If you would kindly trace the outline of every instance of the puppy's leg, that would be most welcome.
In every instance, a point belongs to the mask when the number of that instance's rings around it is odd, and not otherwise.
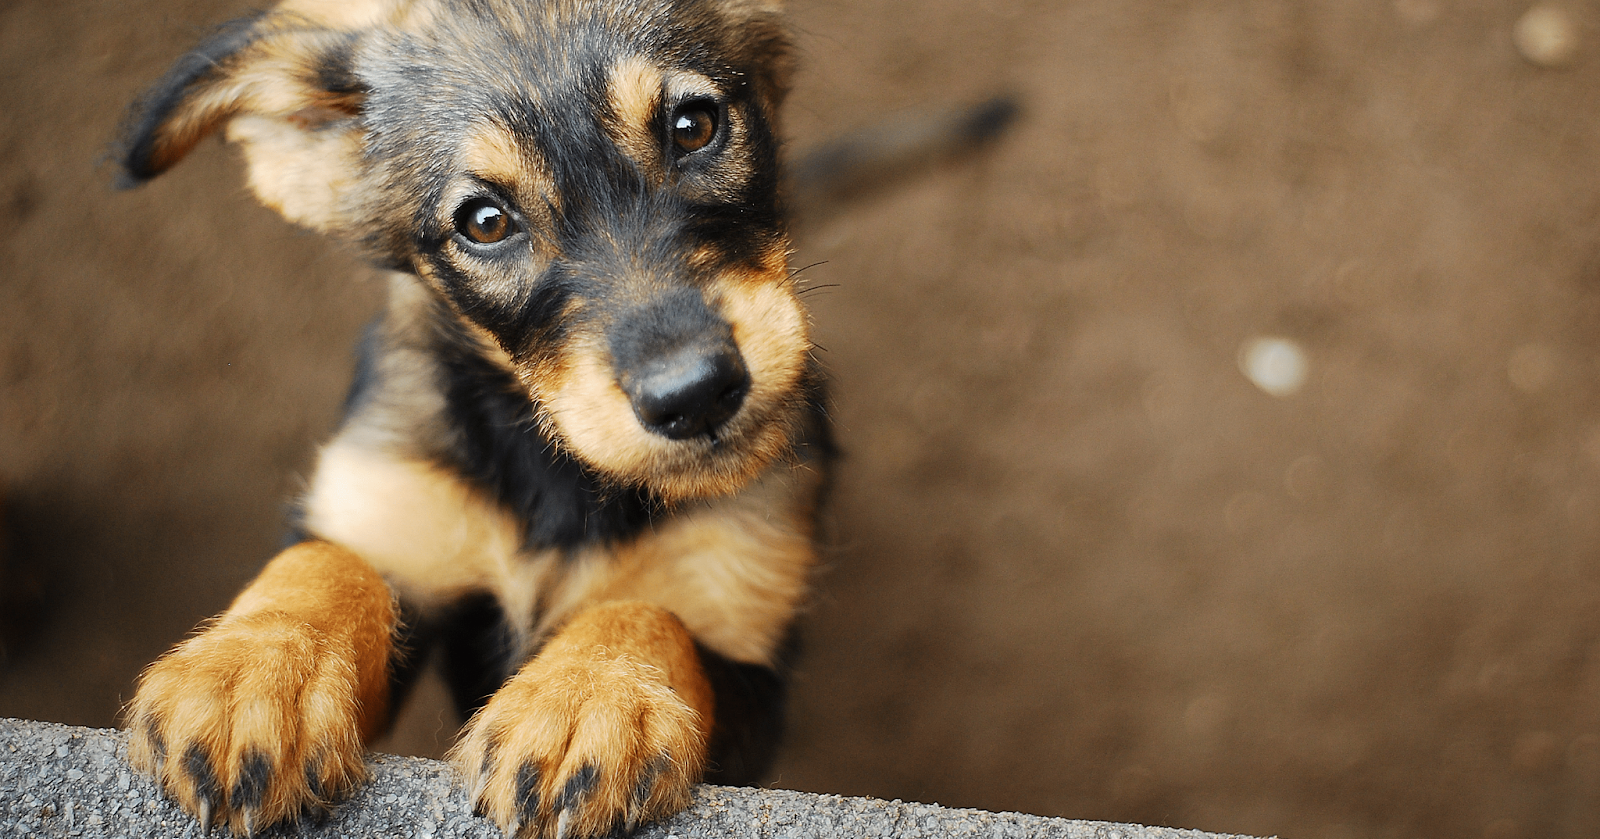
[[[215,622],[148,667],[128,710],[129,758],[136,768],[155,776],[173,798],[208,827],[213,820],[227,823],[235,833],[245,833],[325,807],[364,776],[363,744],[385,724],[389,663],[397,614],[388,586],[369,564],[350,551],[327,542],[313,541],[294,546],[276,557]]]
[[[702,777],[713,710],[711,687],[701,667],[692,637],[676,616],[659,607],[635,600],[590,606],[565,625],[534,659],[511,678],[473,719],[452,757],[468,778],[476,806],[500,824],[510,836],[592,837],[635,828],[638,824],[677,812],[688,805],[691,786]]]

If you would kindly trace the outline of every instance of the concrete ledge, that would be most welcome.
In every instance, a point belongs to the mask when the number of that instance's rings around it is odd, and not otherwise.
[[[159,794],[153,783],[131,772],[124,762],[122,732],[0,718],[0,837],[131,837],[200,837],[199,825]],[[784,791],[701,786],[691,809],[669,820],[640,829],[642,839],[737,837],[784,839],[874,837],[914,839],[1048,837],[1071,839],[1223,839],[1215,833],[1058,819]],[[373,754],[371,761],[373,782],[336,810],[327,822],[300,835],[307,837],[392,837],[396,839],[500,839],[502,833],[488,821],[473,816],[449,766],[436,761]]]

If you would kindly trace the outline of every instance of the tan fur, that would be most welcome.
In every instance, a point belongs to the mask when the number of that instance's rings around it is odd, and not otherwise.
[[[775,18],[783,14],[785,3],[778,0],[722,0],[719,5],[723,13],[736,20],[747,20],[754,17],[762,16]]]
[[[626,397],[615,380],[608,354],[592,341],[570,341],[564,352],[565,363],[550,380],[534,379],[536,384],[547,386],[536,394],[546,407],[548,420],[559,437],[589,465],[621,482],[646,484],[670,503],[735,492],[780,454],[786,442],[785,429],[752,417],[758,410],[759,372],[751,365],[751,377],[757,381],[741,413],[725,425],[721,444],[702,439],[673,441],[651,433],[639,424]]]
[[[791,392],[804,372],[804,364],[810,347],[809,326],[804,312],[787,283],[787,275],[780,272],[784,285],[777,285],[769,274],[766,282],[752,281],[743,277],[724,275],[712,282],[709,293],[720,312],[732,326],[734,335],[752,375],[752,387],[747,399],[752,405],[764,407],[775,403]]]
[[[658,183],[662,172],[661,152],[656,135],[651,129],[660,110],[663,87],[663,71],[640,57],[630,55],[611,67],[608,88],[610,102],[615,118],[612,130],[614,140],[653,181]]]
[[[469,132],[460,152],[460,160],[466,170],[490,182],[506,185],[516,185],[525,180],[529,173],[528,158],[524,155],[515,138],[503,126],[485,120]],[[540,198],[554,191],[548,188],[539,190]]]
[[[262,116],[243,116],[232,120],[227,129],[227,138],[246,149],[249,185],[264,204],[278,211],[291,221],[320,232],[333,232],[342,216],[341,201],[352,187],[352,163],[360,153],[360,136],[350,131],[307,131],[288,119]]]
[[[617,548],[594,548],[576,557],[521,550],[519,529],[509,516],[453,475],[423,463],[403,461],[340,440],[324,449],[306,502],[308,530],[356,550],[402,592],[423,607],[446,603],[468,591],[492,591],[503,602],[519,638],[530,646],[575,613],[596,602],[615,599],[645,600],[674,612],[706,645],[735,661],[770,665],[784,630],[803,597],[814,558],[809,508],[795,506],[794,499],[812,497],[819,476],[807,466],[779,465],[738,495],[696,503],[637,541]],[[540,603],[544,614],[538,626],[526,621]]]
[[[665,174],[664,160],[657,135],[649,128],[659,120],[663,100],[677,102],[697,96],[712,96],[720,92],[714,80],[698,74],[679,71],[666,72],[637,57],[627,57],[611,67],[608,91],[615,120],[612,130],[613,138],[652,182],[659,183]],[[743,115],[736,107],[727,113],[735,152],[726,156],[712,179],[705,183],[685,185],[699,188],[689,190],[704,199],[725,198],[742,188],[753,172],[744,156],[738,153],[744,134]]]
[[[539,394],[560,437],[597,468],[622,480],[637,481],[649,472],[655,461],[670,454],[674,447],[673,442],[652,434],[639,425],[628,399],[616,381],[609,355],[596,337],[584,336],[564,347],[562,373]],[[678,494],[693,494],[697,486],[678,487]]]
[[[306,500],[306,528],[322,537],[338,542],[359,553],[403,593],[425,607],[450,601],[472,590],[493,591],[503,599],[508,615],[524,620],[534,613],[536,595],[549,574],[556,557],[530,557],[521,552],[521,530],[510,516],[456,476],[425,463],[400,459],[341,439],[324,448]],[[532,627],[523,622],[524,635]]]
[[[776,133],[782,134],[782,105],[789,92],[794,71],[794,61],[786,50],[764,49],[763,71],[753,80],[760,96],[764,101],[771,126]],[[782,0],[722,0],[717,6],[728,21],[778,43],[786,40],[785,28],[782,22],[785,4]]]
[[[525,152],[515,136],[502,125],[486,120],[475,126],[466,139],[460,154],[461,168],[486,181],[497,184],[514,192],[525,212],[535,212],[539,214],[533,221],[534,232],[547,228],[552,220],[545,210],[560,210],[560,196],[548,172],[536,157]]]
[[[307,110],[352,113],[354,105],[337,96],[330,96],[312,83],[312,65],[319,52],[338,43],[340,35],[333,31],[297,28],[280,18],[280,25],[229,61],[232,72],[222,74],[188,97],[183,105],[157,130],[152,165],[158,172],[174,164],[205,137],[239,115],[265,116],[285,121]],[[248,160],[252,146],[243,144]]]
[[[286,15],[300,17],[309,23],[336,29],[354,30],[371,27],[383,23],[406,30],[419,28],[432,20],[435,13],[435,3],[416,0],[284,0],[276,9]]]
[[[708,292],[714,307],[729,323],[753,381],[743,408],[727,425],[718,447],[704,440],[672,441],[646,431],[637,421],[627,397],[615,379],[609,355],[597,340],[583,336],[568,342],[558,364],[542,374],[524,378],[544,405],[553,431],[591,466],[626,482],[645,482],[671,502],[734,492],[766,467],[787,444],[787,427],[770,421],[800,380],[810,345],[808,324],[785,272],[781,270],[758,274],[728,274],[714,279]]]
[[[795,508],[794,498],[811,497],[821,476],[808,467],[780,465],[738,495],[700,503],[669,521],[650,536],[618,550],[614,556],[597,557],[583,563],[588,574],[581,594],[563,587],[550,600],[552,616],[562,611],[563,597],[593,601],[636,599],[658,604],[682,619],[697,639],[721,655],[744,663],[772,665],[787,627],[802,604],[815,560],[810,509]]]
[[[308,542],[281,553],[214,623],[146,669],[129,712],[129,759],[136,767],[159,778],[181,805],[205,818],[224,801],[207,801],[182,771],[192,749],[199,748],[219,768],[215,792],[230,797],[248,760],[265,758],[274,771],[255,809],[228,808],[227,817],[235,833],[297,815],[303,802],[326,802],[364,778],[363,742],[378,733],[387,717],[388,662],[397,615],[388,588],[372,568],[352,552],[325,542]],[[307,784],[308,773],[317,780],[322,795],[314,795]]]
[[[613,602],[592,606],[571,618],[536,657],[510,679],[472,720],[452,755],[480,807],[515,836],[521,823],[534,822],[534,835],[604,835],[617,826],[612,820],[620,815],[627,828],[686,807],[691,787],[702,774],[714,706],[710,685],[701,669],[691,635],[672,613],[642,602]],[[560,800],[569,780],[587,767],[596,771],[593,787],[572,803]],[[537,807],[531,808],[517,795],[518,777],[530,768],[538,770]],[[640,789],[648,791],[645,800],[635,798]],[[653,775],[654,784],[640,784]]]

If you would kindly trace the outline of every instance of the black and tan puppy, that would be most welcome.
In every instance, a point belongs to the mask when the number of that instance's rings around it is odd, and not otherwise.
[[[147,669],[127,712],[131,760],[199,819],[246,833],[323,809],[362,779],[364,743],[383,729],[424,653],[438,647],[457,702],[473,715],[453,753],[479,809],[516,836],[599,836],[677,811],[701,778],[749,782],[761,772],[780,720],[782,651],[813,562],[812,517],[827,451],[805,314],[796,297],[780,205],[774,118],[787,86],[789,59],[778,11],[764,0],[294,0],[227,26],[188,55],[134,108],[121,160],[132,183],[155,177],[216,131],[242,148],[254,193],[292,221],[355,245],[391,275],[388,309],[366,338],[345,422],[322,453],[301,505],[300,534],[216,620]]]

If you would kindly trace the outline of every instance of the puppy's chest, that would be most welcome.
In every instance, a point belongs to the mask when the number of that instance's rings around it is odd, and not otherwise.
[[[520,511],[485,492],[478,483],[434,464],[397,458],[340,440],[325,448],[304,505],[308,531],[354,549],[376,567],[406,599],[424,608],[446,605],[471,592],[488,592],[499,600],[509,619],[522,630],[531,631],[538,615],[582,595],[618,572],[611,549],[600,546],[547,547],[529,539],[530,533],[572,526],[570,505],[557,501],[544,505],[553,521],[529,520],[538,510]]]
[[[424,462],[399,459],[341,439],[325,447],[305,501],[306,527],[313,535],[344,545],[367,559],[408,602],[423,609],[442,609],[473,593],[489,593],[499,602],[514,633],[533,642],[587,604],[608,600],[642,600],[671,610],[709,647],[737,661],[764,662],[771,657],[803,595],[814,558],[808,505],[821,475],[803,466],[779,466],[736,495],[689,505],[668,516],[655,518],[631,538],[559,548],[528,548],[526,522],[456,473]]]

